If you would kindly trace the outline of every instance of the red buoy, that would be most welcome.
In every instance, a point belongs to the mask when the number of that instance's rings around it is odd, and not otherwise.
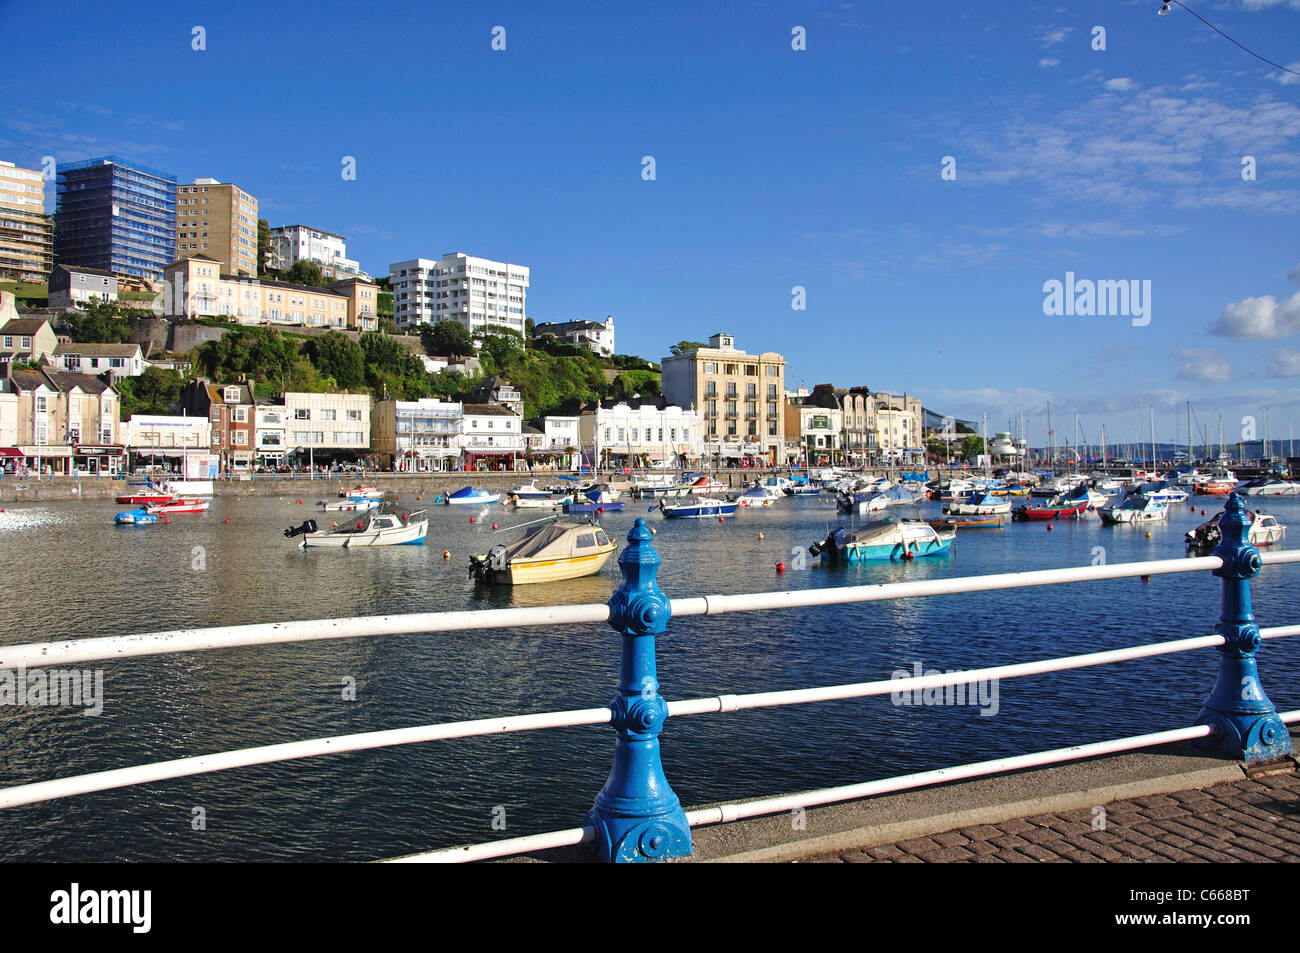
[[[358,521],[356,524],[357,529],[359,530],[363,529],[364,525],[362,521]]]
[[[1053,529],[1053,525],[1049,523],[1048,523],[1046,527],[1047,531],[1052,531]]]
[[[498,529],[498,524],[494,523],[492,525],[492,529],[494,530]]]
[[[785,572],[786,568],[784,562],[777,561],[776,565],[776,569],[779,574]]]
[[[717,518],[720,523],[724,522],[724,517],[720,514]]]
[[[475,518],[471,516],[469,519],[469,521],[471,524],[475,522]]]

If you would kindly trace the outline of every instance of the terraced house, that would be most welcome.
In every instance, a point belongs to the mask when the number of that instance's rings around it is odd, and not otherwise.
[[[61,343],[55,347],[53,362],[63,370],[95,376],[108,373],[114,383],[125,377],[138,376],[144,372],[146,365],[139,344]]]
[[[201,379],[190,382],[182,392],[181,405],[187,414],[206,416],[211,424],[211,452],[218,455],[220,467],[224,470],[246,470],[252,466],[255,452],[255,422],[256,406],[251,386],[246,383],[216,384]]]
[[[165,267],[164,315],[173,318],[213,318],[226,315],[242,325],[295,325],[343,329],[372,330],[378,325],[374,315],[377,298],[373,283],[358,280],[341,282],[330,288],[302,286],[285,282],[229,275],[222,271],[222,262],[204,255],[185,257]]]
[[[118,473],[125,463],[125,447],[118,441],[120,405],[116,389],[97,377],[67,372],[21,369],[10,372],[9,386],[17,397],[16,449],[30,469],[50,469],[55,473]]]

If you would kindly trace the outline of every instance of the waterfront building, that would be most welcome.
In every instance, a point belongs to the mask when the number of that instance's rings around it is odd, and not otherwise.
[[[20,168],[11,162],[0,160],[0,281],[43,283],[49,278],[53,259],[53,222],[45,212],[43,174],[39,171]]]
[[[554,336],[563,342],[583,347],[606,356],[611,356],[615,353],[614,322],[611,316],[607,316],[603,323],[591,321],[548,322],[535,325],[532,337],[536,339],[548,334]]]
[[[406,402],[386,397],[374,402],[371,412],[371,446],[380,466],[389,467],[401,472],[429,472],[450,470],[460,456],[464,407],[462,403],[429,398]]]
[[[199,254],[166,265],[165,316],[173,318],[210,318],[226,316],[243,325],[288,325],[335,328],[363,328],[369,316],[358,310],[365,301],[356,287],[346,291],[222,274],[220,262]]]
[[[279,226],[270,229],[270,245],[266,267],[283,271],[287,270],[300,261],[312,261],[320,265],[323,273],[327,277],[341,279],[356,277],[368,282],[372,277],[360,269],[359,262],[348,258],[346,250],[346,240],[343,236],[304,225]]]
[[[581,455],[582,441],[579,416],[550,415],[540,419],[542,438],[533,452],[537,462],[563,469],[573,469],[581,466]]]
[[[16,360],[34,363],[52,363],[58,343],[58,338],[49,321],[41,318],[19,317],[4,322],[0,327],[0,377]],[[7,296],[11,301],[12,295],[7,292],[0,292],[0,296]]]
[[[37,370],[12,370],[9,375],[10,386],[17,399],[16,449],[22,454],[25,465],[32,469],[47,468],[56,473],[118,473],[125,463],[125,446],[118,441],[120,405],[116,389],[98,377],[43,369]]]
[[[499,325],[515,329],[522,337],[525,333],[526,299],[530,273],[528,267],[480,258],[459,252],[446,254],[439,260],[419,258],[390,264],[389,288],[393,295],[395,323],[400,327],[410,327],[425,323],[433,324],[440,320],[453,320],[465,325],[473,335],[489,325]]]
[[[208,418],[199,416],[151,415],[135,414],[122,423],[123,439],[127,450],[133,460],[147,464],[172,463],[180,470],[180,459],[191,453],[208,453],[211,445],[211,422]]]
[[[786,461],[806,462],[813,466],[829,465],[843,462],[841,439],[844,423],[844,413],[832,395],[815,390],[805,397],[791,398],[786,405],[786,430],[798,450],[793,458],[787,457]]]
[[[876,392],[871,396],[880,461],[887,464],[917,462],[924,460],[923,413],[920,398],[906,394],[896,395],[885,392]]]
[[[111,271],[83,266],[73,266],[61,264],[53,267],[48,284],[48,303],[50,307],[61,311],[73,309],[83,310],[90,304],[117,302],[119,287],[118,279]]]
[[[18,442],[18,396],[14,391],[11,383],[4,379],[0,379],[0,466],[12,472],[21,455],[16,446]]]
[[[237,186],[210,178],[196,178],[191,185],[177,187],[175,253],[169,260],[193,254],[202,254],[220,261],[225,272],[235,275],[256,277],[259,271],[257,259],[258,233],[258,200]]]
[[[87,266],[153,281],[161,279],[164,267],[173,259],[176,245],[176,176],[112,156],[61,165],[58,170],[57,205],[55,217],[54,260],[56,264]]]
[[[662,358],[662,393],[669,402],[697,412],[704,428],[702,446],[703,457],[709,462],[759,460],[774,463],[784,459],[785,445],[783,398],[785,359],[773,351],[753,356],[736,348],[733,335],[718,333],[710,337],[708,347],[693,348],[680,355]]]
[[[283,401],[269,398],[255,398],[254,427],[254,458],[257,465],[277,467],[285,464],[287,451],[286,413]]]
[[[299,464],[354,463],[370,455],[371,429],[371,397],[366,394],[285,392],[284,397],[287,452],[293,454]]]
[[[181,392],[181,405],[186,414],[206,417],[211,423],[210,451],[217,456],[222,470],[246,470],[252,465],[254,438],[254,401],[251,384],[245,383],[215,384],[203,379],[197,379],[189,382]]]
[[[53,357],[53,363],[63,370],[95,376],[108,373],[114,383],[125,377],[136,377],[143,373],[147,365],[139,344],[60,343],[56,346]]]
[[[460,463],[463,469],[496,470],[515,469],[517,460],[526,450],[522,429],[522,418],[508,408],[499,404],[464,403],[462,425],[460,440]]]
[[[580,415],[579,434],[583,453],[599,466],[636,467],[651,465],[676,466],[694,465],[701,456],[701,422],[696,412],[671,403],[662,396],[619,400],[612,399],[586,406]]]

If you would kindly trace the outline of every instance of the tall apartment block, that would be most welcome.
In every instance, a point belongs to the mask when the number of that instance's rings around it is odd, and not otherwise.
[[[16,167],[14,163],[0,161],[0,280],[42,283],[47,281],[52,268],[53,240],[53,225],[44,208],[44,184],[41,172]]]
[[[524,334],[529,271],[527,267],[474,257],[459,252],[446,254],[440,260],[416,259],[390,265],[389,288],[393,295],[395,322],[400,328],[450,319],[462,323],[473,333],[488,325],[504,325]]]
[[[313,261],[320,265],[325,276],[341,280],[353,277],[369,280],[370,276],[360,270],[359,262],[348,258],[346,252],[346,239],[342,236],[299,224],[271,228],[268,267],[286,271],[299,261]]]
[[[179,186],[176,207],[177,228],[174,260],[197,254],[205,255],[222,262],[223,272],[231,275],[256,277],[258,273],[257,250],[258,200],[235,185],[221,183],[213,178],[198,178],[190,185]]]
[[[57,205],[55,217],[54,256],[56,263],[94,267],[120,275],[141,277],[150,281],[161,280],[163,268],[176,257],[176,176],[112,156],[66,164],[58,168]]]

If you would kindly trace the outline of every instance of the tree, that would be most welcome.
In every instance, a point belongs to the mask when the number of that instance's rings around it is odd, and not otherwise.
[[[135,309],[131,309],[114,303],[96,302],[84,312],[69,311],[63,314],[62,319],[74,343],[129,343],[131,336],[131,317],[145,313]]]
[[[523,337],[519,332],[507,327],[494,325],[483,328],[480,332],[481,345],[479,349],[480,358],[486,353],[490,357],[498,372],[504,372],[511,359],[525,350]]]
[[[473,354],[473,341],[468,329],[458,321],[441,320],[433,325],[423,324],[420,328],[421,342],[427,354],[453,357]]]
[[[710,345],[704,342],[682,340],[670,347],[670,353],[674,356],[680,356],[688,351],[700,348],[706,348]]]
[[[400,332],[394,320],[388,317],[380,317],[378,321],[378,328],[380,333],[391,335],[398,335]]]
[[[120,379],[115,385],[121,399],[121,416],[126,417],[137,413],[164,415],[174,413],[178,406],[181,388],[181,378],[175,372],[151,366],[138,376]]]
[[[974,457],[985,453],[984,441],[978,434],[971,434],[964,437],[960,447],[960,454],[964,457]]]
[[[620,398],[658,396],[661,392],[661,385],[658,373],[642,370],[634,370],[621,372],[610,385],[609,396]]]
[[[307,286],[322,287],[330,283],[330,279],[326,278],[320,265],[314,261],[306,260],[298,260],[287,270],[285,280],[290,283]]]
[[[266,219],[258,219],[257,255],[257,269],[259,274],[264,274],[267,267],[270,253],[271,237],[269,224]]]
[[[338,387],[348,390],[355,390],[365,384],[365,356],[362,346],[348,336],[335,331],[330,331],[322,337],[311,340],[302,349],[323,378],[332,378]]]

